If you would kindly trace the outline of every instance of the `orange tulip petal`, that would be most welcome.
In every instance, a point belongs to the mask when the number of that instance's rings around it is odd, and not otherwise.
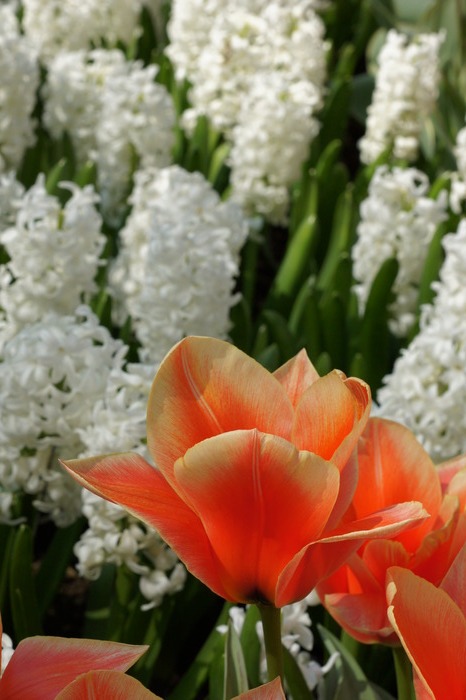
[[[298,591],[303,599],[306,595],[305,588],[310,581],[314,588],[320,581],[330,575],[350,557],[359,547],[362,541],[374,538],[389,537],[406,528],[411,527],[420,519],[428,517],[422,507],[422,503],[402,503],[380,511],[360,520],[346,524],[320,540],[305,547],[290,562],[281,574],[277,591],[277,608],[299,599],[292,595]]]
[[[437,465],[437,469],[442,486],[445,490],[447,488],[452,478],[460,471],[466,468],[466,454],[462,454]]]
[[[260,600],[274,603],[276,581],[281,570],[303,546],[319,537],[332,509],[338,492],[339,474],[335,466],[310,453],[298,452],[292,444],[281,438],[254,430],[228,432],[195,445],[174,467],[178,486],[184,490],[184,498],[199,515],[214,550],[223,568],[223,581],[231,599],[243,602]]]
[[[339,372],[333,371],[313,383],[303,394],[297,406],[292,440],[298,448],[318,454],[325,459],[333,461],[341,470],[347,461],[369,417],[370,403],[370,389],[362,380],[350,379],[344,380]]]
[[[286,438],[290,436],[293,417],[293,408],[284,389],[276,378],[253,359],[229,343],[212,338],[188,337],[176,345],[165,358],[154,380],[148,403],[147,426],[148,444],[155,461],[167,479],[171,480],[175,461],[184,455],[186,450],[205,439],[221,433],[238,429],[258,429],[264,432],[279,435]]]
[[[426,533],[430,530],[441,505],[442,497],[440,484],[434,464],[413,433],[399,423],[379,418],[371,418],[368,423],[358,443],[359,481],[353,500],[354,509],[357,517],[364,517],[369,513],[397,503],[414,500],[422,502],[426,510],[432,517],[414,529],[397,536],[409,552],[413,552],[418,548]]]
[[[91,670],[111,669],[125,672],[147,650],[148,646],[135,646],[112,642],[51,637],[28,637],[19,643],[0,680],[0,697],[5,700],[54,700],[57,694],[79,675]]]
[[[453,561],[453,562],[442,581],[440,586],[455,602],[462,611],[466,618],[466,542]]]
[[[321,378],[311,362],[304,348],[295,356],[275,371],[273,375],[283,386],[293,406],[296,407],[304,391],[316,381]]]
[[[466,657],[466,620],[464,614],[447,593],[409,571],[398,567],[392,567],[388,573],[387,600],[389,605],[387,614],[416,670],[420,678],[435,698],[447,698],[451,700],[463,700],[466,696],[466,676],[464,672],[464,661]]]
[[[195,512],[180,498],[160,472],[149,464],[137,453],[124,453],[77,460],[60,461],[63,465],[74,477],[81,484],[96,494],[121,506],[159,532],[161,536],[173,549],[191,572],[206,583],[209,587],[221,596],[226,596],[219,580],[211,547],[202,524]]]
[[[280,679],[277,677],[276,679],[264,685],[241,694],[233,700],[286,700]]]
[[[355,639],[363,643],[378,643],[391,644],[398,643],[398,639],[387,617],[384,591],[382,589],[379,594],[364,593],[357,595],[351,595],[343,593],[337,594],[330,594],[325,597],[325,607],[342,628]]]
[[[55,700],[84,700],[88,699],[109,700],[162,700],[160,697],[155,695],[147,689],[137,680],[118,671],[92,671],[80,676],[57,695]]]

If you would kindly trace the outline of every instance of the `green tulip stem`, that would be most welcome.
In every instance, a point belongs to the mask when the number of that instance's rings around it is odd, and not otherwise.
[[[266,656],[269,681],[274,680],[278,675],[283,681],[284,675],[284,670],[283,655],[281,633],[281,610],[271,605],[256,604],[261,616],[263,627]]]
[[[392,649],[395,668],[397,687],[398,700],[415,700],[414,689],[412,678],[412,665],[405,651],[402,646],[397,646]]]

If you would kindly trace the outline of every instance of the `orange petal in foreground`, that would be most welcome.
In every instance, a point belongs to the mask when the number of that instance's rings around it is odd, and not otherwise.
[[[39,636],[24,639],[17,646],[0,680],[0,696],[3,700],[55,700],[57,694],[80,675],[91,670],[110,669],[122,672],[127,670],[147,650],[148,646],[135,646],[112,642]]]
[[[465,672],[466,650],[466,619],[465,615],[466,585],[466,545],[464,545],[451,567],[440,588],[402,568],[396,567],[389,569],[387,590],[388,616],[412,662],[417,675],[416,682],[416,694],[419,699],[430,698],[437,700],[463,700],[466,696],[466,676]]]
[[[279,607],[305,597],[322,576],[327,576],[367,537],[391,535],[426,517],[419,503],[381,511],[338,527],[342,508],[353,496],[355,463],[348,469],[338,460],[352,450],[367,418],[370,394],[367,385],[357,380],[346,380],[338,371],[319,379],[307,356],[303,352],[273,375],[230,344],[209,338],[187,338],[176,346],[164,360],[153,383],[148,408],[148,442],[156,467],[134,454],[113,455],[63,462],[64,466],[84,487],[122,506],[157,530],[192,572],[222,598],[239,602],[266,602]],[[298,449],[293,436],[311,446]]]
[[[422,575],[436,585],[440,582],[458,550],[457,541],[460,499],[452,493],[442,495],[442,488],[437,471],[429,456],[411,432],[399,423],[379,418],[371,418],[358,444],[359,481],[345,520],[365,518],[375,508],[385,509],[396,503],[413,500],[422,502],[430,516],[413,528],[400,532],[389,539],[378,539],[363,543],[345,564],[318,586],[319,595],[326,608],[344,629],[357,640],[367,643],[399,644],[399,640],[386,615],[386,572],[390,566],[402,566]],[[459,481],[460,473],[455,478]]]
[[[282,686],[279,678],[275,678],[274,680],[264,685],[244,693],[233,700],[286,700]]]
[[[160,697],[155,695],[147,689],[137,680],[118,671],[107,670],[105,671],[92,671],[80,676],[57,695],[54,700],[162,700]]]

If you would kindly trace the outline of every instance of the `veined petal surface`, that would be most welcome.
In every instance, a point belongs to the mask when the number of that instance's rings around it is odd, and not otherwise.
[[[55,700],[57,694],[78,676],[88,671],[109,669],[125,671],[147,650],[148,646],[135,646],[112,642],[78,639],[68,639],[55,637],[39,636],[25,639],[19,643],[0,681],[0,697],[4,700]]]
[[[109,671],[92,671],[80,676],[57,695],[55,700],[162,700],[160,697],[155,695],[147,689],[136,679],[117,671],[107,670]]]
[[[176,345],[165,358],[153,382],[148,404],[147,421],[148,445],[157,465],[171,482],[175,461],[184,455],[187,450],[205,439],[221,433],[241,429],[258,429],[263,432],[290,438],[293,418],[293,408],[285,390],[277,379],[257,362],[231,344],[217,339],[200,337],[188,337]]]
[[[466,657],[466,620],[463,612],[446,592],[404,568],[394,567],[388,571],[388,584],[387,588],[388,616],[416,670],[419,677],[436,700],[463,700],[466,696],[466,675],[463,670]]]
[[[76,460],[62,461],[63,466],[84,486],[98,495],[120,505],[131,513],[158,531],[161,536],[173,549],[191,572],[219,595],[225,597],[225,593],[218,577],[212,549],[200,519],[173,489],[160,472],[149,464],[137,453],[123,453]]]
[[[294,357],[289,360],[272,374],[280,383],[284,388],[293,406],[296,407],[304,391],[321,377],[309,359],[309,358],[304,348]]]
[[[333,371],[313,383],[303,394],[297,406],[293,429],[292,440],[299,449],[314,452],[322,457],[335,463],[341,471],[348,460],[369,417],[370,403],[370,389],[362,380],[352,379],[343,379],[341,373]]]
[[[230,593],[229,598],[242,602],[258,601],[275,603],[275,587],[280,572],[301,548],[319,537],[333,508],[339,488],[339,472],[335,466],[310,453],[297,451],[292,444],[281,438],[253,430],[225,433],[200,443],[191,449],[175,464],[175,475],[179,487],[184,490],[184,497],[201,519],[221,567],[224,586]]]

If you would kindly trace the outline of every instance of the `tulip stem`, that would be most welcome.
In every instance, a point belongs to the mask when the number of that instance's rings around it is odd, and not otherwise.
[[[284,668],[282,644],[281,633],[281,610],[271,605],[256,604],[261,616],[263,627],[266,656],[268,673],[268,680],[272,682],[278,675],[283,681],[284,675]]]
[[[398,700],[415,700],[414,688],[412,678],[412,665],[405,651],[402,646],[398,646],[392,648],[396,676]]]

